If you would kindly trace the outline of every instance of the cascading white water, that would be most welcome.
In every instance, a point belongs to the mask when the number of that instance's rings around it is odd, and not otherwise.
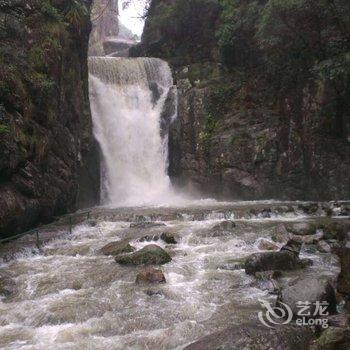
[[[169,199],[173,196],[170,181],[167,175],[167,135],[161,138],[161,114],[168,94],[173,85],[173,81],[170,69],[167,63],[159,59],[151,58],[131,58],[91,57],[89,61],[90,83],[90,98],[94,128],[94,134],[100,145],[103,154],[101,199],[103,204],[115,206],[132,206],[169,203]]]

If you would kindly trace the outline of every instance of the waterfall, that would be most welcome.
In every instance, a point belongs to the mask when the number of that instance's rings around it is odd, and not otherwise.
[[[171,71],[167,63],[159,59],[151,58],[130,58],[90,57],[89,61],[90,83],[90,100],[93,120],[94,134],[99,143],[102,152],[101,197],[102,204],[116,206],[133,206],[168,203],[173,195],[169,178],[167,174],[167,131],[161,133],[161,127],[164,123],[162,114],[165,109],[165,103],[171,102],[169,95],[173,88],[173,81]],[[169,109],[175,111],[175,107]]]

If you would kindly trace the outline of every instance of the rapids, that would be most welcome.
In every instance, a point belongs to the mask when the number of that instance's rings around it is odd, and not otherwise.
[[[75,225],[72,235],[66,233],[66,226],[57,226],[53,229],[56,239],[46,242],[39,251],[31,247],[23,249],[10,258],[2,254],[0,271],[6,271],[16,283],[16,293],[8,299],[0,301],[0,348],[22,350],[71,349],[180,349],[202,336],[231,325],[257,319],[257,313],[260,308],[258,299],[275,301],[275,296],[260,288],[253,277],[246,275],[241,265],[244,258],[251,253],[259,251],[258,244],[262,238],[270,239],[277,225],[282,223],[314,220],[322,211],[311,217],[301,210],[297,204],[275,203],[222,204],[175,208],[96,209],[91,215],[97,226],[91,226],[87,221]],[[118,265],[111,256],[104,256],[99,253],[100,248],[110,242],[129,237],[132,246],[138,249],[149,243],[138,240],[145,235],[156,235],[163,232],[170,232],[176,235],[179,244],[167,245],[161,241],[154,242],[169,252],[173,260],[161,267],[167,280],[167,284],[146,286],[134,284],[138,268]],[[339,270],[336,259],[332,254],[310,253],[303,251],[301,256],[314,259],[315,265],[296,272],[286,273],[286,276],[323,274],[335,277]],[[218,231],[213,227],[227,219],[234,220],[237,225],[232,231]],[[155,221],[166,226],[130,228],[130,222],[139,222]],[[265,206],[274,208],[269,218],[261,214]]]

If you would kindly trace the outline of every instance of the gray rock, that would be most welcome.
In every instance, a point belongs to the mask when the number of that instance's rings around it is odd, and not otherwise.
[[[341,271],[338,277],[337,286],[337,291],[342,294],[345,295],[350,295],[350,248],[338,248],[334,249],[334,251],[338,256],[340,260],[341,270]]]
[[[305,222],[301,222],[299,223],[289,224],[286,229],[296,235],[310,235],[315,234],[316,229],[314,225],[311,223]]]
[[[135,222],[130,224],[130,228],[133,228],[142,229],[155,227],[166,226],[164,223],[158,222]]]
[[[298,256],[300,252],[301,247],[301,243],[294,240],[289,240],[286,245],[282,247],[280,251],[276,252],[271,252],[257,253],[253,254],[246,259],[245,264],[245,270],[247,274],[252,274],[256,272],[262,271],[277,270],[290,270],[297,269],[304,266]]]
[[[270,240],[264,239],[260,239],[258,245],[258,249],[263,250],[278,250],[279,248],[275,243],[268,241]]]
[[[293,235],[293,239],[301,243],[308,244],[315,244],[319,241],[323,239],[324,235],[322,231],[320,232],[315,233],[317,234],[307,235],[303,236]]]
[[[284,224],[278,224],[273,233],[272,234],[272,240],[279,243],[284,243],[288,242],[288,240],[292,238],[292,234],[287,230]]]
[[[135,248],[133,247],[129,244],[130,240],[126,239],[110,243],[101,248],[100,252],[105,255],[118,255],[124,253],[129,253],[135,251]]]
[[[320,240],[317,244],[317,248],[320,252],[325,253],[330,253],[332,249],[330,245],[325,241],[324,240]]]
[[[256,253],[249,256],[246,260],[244,266],[246,274],[253,274],[256,272],[274,270],[292,270],[300,268],[300,259],[293,253],[289,251],[285,250],[284,251]]]
[[[141,242],[145,242],[146,240],[146,242],[157,241],[159,240],[159,236],[155,235],[147,235],[142,237],[137,241]]]
[[[229,231],[233,230],[236,226],[235,222],[230,220],[226,220],[216,225],[211,229],[216,230],[222,230]]]
[[[97,225],[97,221],[95,220],[89,220],[87,223],[88,226],[92,227],[96,227]]]
[[[319,277],[315,278],[309,277],[303,277],[295,280],[288,286],[284,287],[280,296],[277,302],[282,302],[288,305],[292,310],[294,315],[298,315],[297,314],[300,309],[296,306],[298,302],[311,302],[310,309],[311,315],[315,310],[315,305],[312,304],[318,301],[320,302],[325,301],[329,303],[329,306],[327,311],[331,314],[335,312],[336,308],[336,304],[335,291],[328,278],[324,277]]]
[[[169,262],[172,260],[169,254],[159,246],[154,244],[151,244],[146,246],[140,250],[135,252],[131,254],[123,255],[116,256],[115,261],[118,263],[126,265],[161,265]]]
[[[292,239],[290,239],[281,249],[280,251],[288,251],[294,254],[295,256],[299,256],[302,244],[302,243],[296,240]]]
[[[350,315],[348,314],[338,314],[334,315],[331,315],[327,317],[329,324],[329,326],[336,327],[349,327],[350,325]]]
[[[177,244],[177,242],[173,234],[165,232],[166,233],[162,233],[160,237],[165,243],[170,244]]]
[[[259,324],[245,324],[237,326],[233,326],[218,332],[211,334],[200,339],[184,348],[186,350],[212,350],[216,349],[225,350],[266,350],[271,349],[282,350],[287,350],[308,349],[310,343],[313,337],[313,334],[311,330],[305,327],[294,326],[290,325],[276,326],[273,328],[268,328]]]
[[[0,272],[0,296],[8,297],[12,295],[15,291],[16,285],[12,278],[6,273],[4,272]]]

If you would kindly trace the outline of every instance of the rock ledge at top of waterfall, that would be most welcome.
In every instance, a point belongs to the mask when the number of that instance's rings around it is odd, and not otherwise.
[[[90,74],[98,78],[105,83],[121,85],[144,85],[148,86],[151,81],[155,82],[165,88],[170,88],[173,84],[173,80],[170,68],[167,62],[157,58],[132,58],[110,57],[90,57],[88,60]]]

